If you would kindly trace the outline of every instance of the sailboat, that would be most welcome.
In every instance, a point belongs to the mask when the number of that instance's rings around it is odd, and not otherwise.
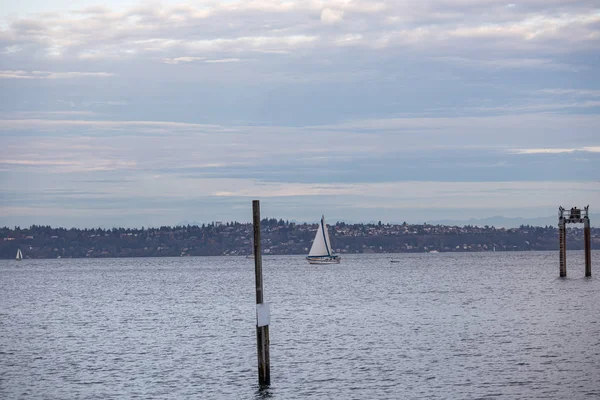
[[[17,261],[21,261],[23,258],[23,257],[22,253],[20,249],[18,249],[16,255],[16,259]]]
[[[341,262],[341,257],[333,254],[331,247],[329,235],[327,226],[325,222],[324,216],[322,216],[319,227],[317,230],[316,235],[311,248],[309,254],[306,258],[310,264],[337,264]]]

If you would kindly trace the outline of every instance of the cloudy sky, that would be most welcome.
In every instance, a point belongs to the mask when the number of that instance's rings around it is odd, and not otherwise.
[[[263,216],[314,222],[324,213],[328,220],[410,222],[495,216],[528,217],[554,215],[559,204],[600,206],[600,3],[596,0],[550,0],[508,1],[486,0],[396,1],[220,1],[175,2],[24,0],[0,5],[0,225],[50,224],[71,227],[172,225],[182,221],[251,220],[251,199],[261,199]]]

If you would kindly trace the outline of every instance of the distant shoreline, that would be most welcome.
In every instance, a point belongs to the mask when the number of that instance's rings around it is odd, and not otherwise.
[[[89,259],[100,260],[123,259],[164,258],[171,258],[175,259],[186,258],[200,258],[204,257],[213,258],[242,258],[247,259],[249,263],[253,263],[254,260],[244,255],[191,255],[187,256],[129,256],[107,257],[69,257],[49,258],[30,258],[26,257],[22,260],[74,260]],[[419,252],[385,253],[347,253],[344,255],[348,257],[357,256],[396,256],[419,255],[430,255],[434,257],[441,254],[445,255],[452,254],[484,254],[495,253],[492,251],[449,251],[447,252],[439,252],[435,254]],[[559,250],[503,250],[501,251],[496,251],[496,253],[555,253]],[[298,257],[304,259],[307,254],[262,254],[263,260],[271,258],[286,257]],[[574,249],[567,252],[583,252],[583,249]],[[10,261],[15,259],[9,258],[0,258],[3,261]],[[595,252],[600,251],[600,248],[596,248],[591,251]]]
[[[34,226],[22,229],[0,228],[0,259],[14,259],[19,248],[26,259],[166,257],[201,256],[244,256],[252,254],[252,224],[234,223],[223,224],[215,223],[210,224],[140,229],[117,228],[109,229],[75,229],[53,228],[49,226]],[[380,254],[470,252],[531,251],[558,251],[558,229],[552,226],[540,227],[525,226],[509,229],[491,227],[395,224],[353,224],[337,223],[330,226],[332,247],[337,254]],[[317,224],[301,224],[273,219],[264,219],[261,223],[263,251],[265,255],[306,255],[314,237]],[[568,229],[568,250],[583,250],[583,229]],[[600,228],[592,228],[592,249],[600,249]]]

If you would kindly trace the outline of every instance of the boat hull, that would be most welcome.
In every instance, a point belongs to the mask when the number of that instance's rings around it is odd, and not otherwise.
[[[341,257],[337,256],[325,257],[310,257],[310,256],[306,258],[309,263],[318,265],[321,264],[339,264],[341,260]]]

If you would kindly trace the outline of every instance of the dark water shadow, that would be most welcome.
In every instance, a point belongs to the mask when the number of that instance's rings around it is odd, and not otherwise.
[[[272,390],[270,386],[266,385],[257,385],[254,397],[254,400],[259,400],[270,399],[274,398],[274,395]]]

